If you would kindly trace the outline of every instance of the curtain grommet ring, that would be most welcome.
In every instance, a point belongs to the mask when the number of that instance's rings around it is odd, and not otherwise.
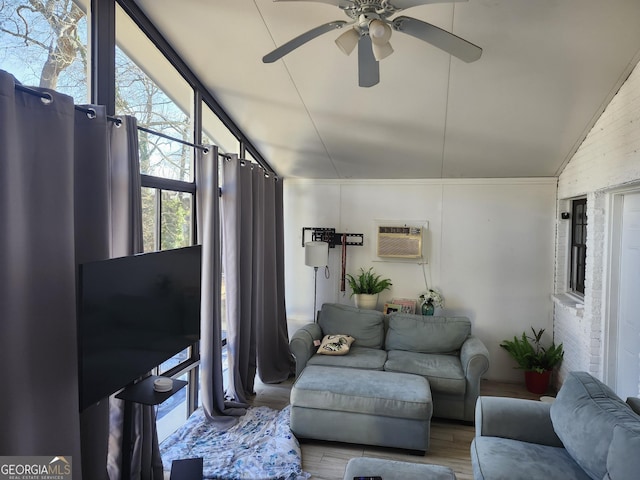
[[[52,104],[54,100],[52,95],[51,94],[47,92],[43,92],[40,96],[40,100],[43,104],[48,105]]]

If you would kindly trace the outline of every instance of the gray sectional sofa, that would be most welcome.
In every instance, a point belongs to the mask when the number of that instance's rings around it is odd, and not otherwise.
[[[289,344],[296,361],[296,373],[298,377],[307,365],[327,366],[414,374],[426,378],[430,386],[433,404],[433,416],[473,422],[476,402],[479,394],[481,376],[489,369],[488,351],[482,342],[471,334],[471,323],[466,317],[436,317],[396,313],[385,315],[380,311],[360,309],[345,305],[328,303],[323,305],[319,313],[317,323],[307,324],[294,333]],[[340,356],[316,354],[317,346],[313,342],[319,342],[326,335],[342,335],[351,335],[355,340],[348,354]]]
[[[608,387],[587,373],[583,372],[572,372],[567,377],[553,403],[510,398],[479,397],[476,412],[476,436],[471,445],[471,456],[475,480],[548,480],[552,479],[573,480],[591,479],[604,480],[628,480],[640,478],[640,417],[630,405],[638,405],[630,398],[627,404]]]

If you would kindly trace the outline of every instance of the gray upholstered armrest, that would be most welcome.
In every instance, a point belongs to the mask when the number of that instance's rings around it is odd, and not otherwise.
[[[469,378],[478,378],[488,370],[489,366],[489,355],[488,350],[481,340],[471,334],[463,344],[461,348],[460,355],[461,364],[466,377]]]
[[[464,401],[464,420],[473,422],[475,417],[475,410],[477,398],[480,394],[480,390],[481,376],[489,369],[489,354],[487,348],[480,339],[472,335],[470,335],[463,344],[460,351],[460,358],[461,364],[466,380],[466,391]]]
[[[305,325],[295,332],[290,341],[290,349],[296,360],[296,377],[300,374],[305,367],[307,362],[311,356],[315,354],[317,348],[314,344],[314,340],[322,340],[322,332],[320,326],[314,323]]]
[[[475,413],[476,419],[475,424],[476,436],[492,436],[551,446],[563,447],[562,443],[554,431],[550,415],[551,403],[530,400],[502,397],[494,397],[482,396],[478,398]]]

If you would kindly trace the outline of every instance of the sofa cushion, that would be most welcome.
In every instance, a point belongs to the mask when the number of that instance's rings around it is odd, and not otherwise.
[[[384,315],[379,311],[358,309],[354,307],[345,305],[324,303],[318,318],[318,322],[324,335],[346,334],[356,338],[354,345],[381,349],[384,343]]]
[[[382,370],[387,358],[387,352],[376,348],[360,347],[354,344],[351,348],[349,354],[345,356],[332,356],[315,354],[308,360],[307,365],[319,365],[374,370]]]
[[[423,353],[448,353],[458,351],[471,333],[471,324],[468,318],[460,317],[435,317],[397,313],[390,316],[385,348],[389,350],[399,350]]]
[[[571,456],[593,479],[602,479],[607,472],[607,458],[616,425],[640,426],[640,417],[606,385],[585,372],[571,372],[563,384],[550,410],[554,430]]]
[[[466,381],[459,357],[453,355],[431,354],[427,354],[395,350],[392,350],[387,353],[387,360],[384,366],[385,371],[409,373],[420,375],[427,378],[433,392],[460,395],[464,395],[466,388]]]
[[[521,480],[549,480],[553,479],[572,480],[589,480],[589,477],[571,457],[564,448],[544,445],[497,437],[487,437],[482,436],[474,438],[471,447],[471,456],[474,478],[476,480],[493,480],[498,479]]]
[[[617,425],[614,429],[613,438],[607,456],[607,474],[603,480],[624,480],[638,477],[640,470],[640,427],[630,427],[626,425]]]
[[[354,338],[348,335],[343,335],[340,334],[336,335],[325,335],[317,351],[318,354],[325,355],[336,355],[338,356],[345,355],[349,352],[351,344],[354,342]]]

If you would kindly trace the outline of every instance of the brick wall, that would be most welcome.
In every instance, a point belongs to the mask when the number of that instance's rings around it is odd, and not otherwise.
[[[606,276],[608,223],[610,219],[610,193],[625,186],[640,185],[640,67],[637,66],[605,110],[571,160],[560,175],[558,183],[558,219],[562,211],[570,211],[571,198],[586,196],[588,224],[584,308],[576,308],[575,302],[562,297],[568,286],[568,249],[570,221],[558,220],[557,231],[555,285],[556,295],[554,314],[554,335],[556,343],[565,343],[565,360],[560,368],[557,382],[561,383],[568,372],[574,370],[586,371],[602,379],[604,374],[604,356],[606,337],[606,296],[604,290]]]

